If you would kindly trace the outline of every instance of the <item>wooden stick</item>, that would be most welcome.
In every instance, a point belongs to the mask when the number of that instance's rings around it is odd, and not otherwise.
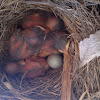
[[[71,100],[71,85],[72,81],[70,77],[70,71],[71,67],[70,64],[70,55],[68,54],[69,55],[64,55],[64,63],[63,67],[62,80],[62,87],[61,100]]]

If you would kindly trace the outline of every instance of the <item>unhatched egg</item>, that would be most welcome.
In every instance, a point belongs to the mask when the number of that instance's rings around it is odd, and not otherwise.
[[[62,66],[63,61],[62,57],[58,54],[53,54],[49,56],[48,56],[47,60],[48,64],[51,68],[57,68]]]

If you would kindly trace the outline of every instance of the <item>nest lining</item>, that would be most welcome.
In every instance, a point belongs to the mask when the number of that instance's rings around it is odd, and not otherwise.
[[[1,32],[0,41],[0,62],[2,63],[3,60],[7,57],[7,53],[8,49],[7,44],[10,37],[12,35],[11,31],[11,27],[15,25],[16,27],[17,22],[26,15],[28,10],[37,9],[52,12],[56,15],[60,17],[61,17],[65,24],[66,28],[66,30],[70,32],[71,33],[70,38],[70,45],[69,49],[71,56],[71,65],[72,69],[71,72],[71,76],[73,80],[72,85],[72,94],[71,96],[72,100],[76,100],[82,97],[82,95],[85,99],[84,100],[91,98],[91,100],[95,100],[100,97],[100,85],[99,87],[100,82],[99,78],[100,74],[100,67],[99,69],[100,63],[100,59],[96,58],[88,64],[81,68],[79,68],[79,53],[77,48],[78,46],[79,41],[87,37],[91,34],[95,33],[95,31],[99,29],[100,23],[98,23],[98,19],[95,19],[100,15],[95,15],[87,11],[87,8],[84,1],[82,5],[80,2],[72,0],[71,1],[67,0],[63,1],[57,1],[51,2],[50,0],[40,1],[39,2],[33,1],[17,1],[19,0],[13,1],[14,0],[7,1],[3,0],[1,3],[0,8],[0,18],[1,16],[0,25],[0,29],[1,27],[0,34]],[[6,75],[1,73],[0,76],[3,80],[4,76],[8,82],[14,87],[14,90],[10,90],[13,95],[9,94],[8,93],[10,88],[6,89],[5,86],[1,80],[1,91],[3,91],[1,97],[8,98],[13,100],[17,98],[18,99],[31,99],[35,98],[39,99],[44,98],[58,99],[56,100],[60,99],[61,93],[61,78],[62,68],[60,68],[53,73],[52,74],[48,73],[48,77],[35,79],[33,80],[22,80],[18,78],[15,76]],[[3,97],[6,92],[8,94],[7,96]],[[15,93],[12,92],[16,91],[15,92]],[[96,8],[95,11],[96,13]]]

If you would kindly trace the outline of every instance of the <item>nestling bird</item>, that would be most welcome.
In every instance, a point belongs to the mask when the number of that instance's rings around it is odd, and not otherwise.
[[[13,61],[6,64],[5,67],[5,71],[10,74],[15,74],[19,72],[24,73],[22,72],[26,72],[25,77],[30,78],[34,78],[38,76],[44,75],[45,73],[49,68],[49,66],[45,58],[35,57],[37,56],[32,56],[30,57],[25,60],[20,60],[16,62],[13,62]]]
[[[13,59],[24,59],[30,56],[31,55],[33,55],[30,53],[34,52],[32,50],[32,48],[28,48],[29,45],[28,44],[25,40],[22,35],[24,35],[22,33],[24,32],[21,31],[15,31],[10,40],[9,43],[10,49],[9,47],[9,52],[12,58],[13,56]]]
[[[54,40],[51,32],[49,33],[48,33],[46,38],[43,43],[43,46],[42,44],[40,50],[39,55],[41,57],[45,57],[52,54],[59,52],[58,51],[54,46]]]
[[[39,44],[42,42],[45,35],[43,30],[39,27],[35,26],[34,28],[31,28],[24,30],[24,37],[27,42],[32,45]]]
[[[39,13],[34,13],[32,14],[31,14],[25,18],[24,18],[22,22],[22,26],[25,30],[25,28],[30,28],[36,26],[40,26],[45,28],[44,22],[45,24],[45,18],[39,15]]]
[[[42,44],[43,44],[44,39],[45,35],[43,30],[39,27],[35,26],[34,28],[26,29],[24,32],[24,38],[27,42],[29,44],[29,48],[32,48],[33,54],[38,55],[38,53]]]
[[[52,31],[60,31],[64,28],[64,24],[62,20],[59,18],[55,16],[50,16],[47,20],[45,24],[47,28],[48,28]]]
[[[66,46],[68,40],[67,37],[63,36],[67,33],[63,32],[59,32],[55,34],[55,38],[54,47],[58,50],[63,50],[61,51],[66,52],[65,50],[65,46]]]
[[[26,59],[25,61],[22,61],[18,63],[20,64],[20,71],[26,72],[26,75],[25,76],[29,78],[34,78],[35,77],[43,75],[48,69],[49,67],[45,58],[40,58],[40,57],[34,57],[33,56]],[[26,71],[27,71],[27,72]]]

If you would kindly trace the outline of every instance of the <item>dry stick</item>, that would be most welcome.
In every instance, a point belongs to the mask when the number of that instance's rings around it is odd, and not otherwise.
[[[80,97],[79,100],[83,100],[84,96],[86,95],[86,91],[84,92],[83,93]]]
[[[61,100],[71,100],[71,85],[72,81],[70,77],[70,67],[71,69],[70,62],[70,55],[68,54],[69,55],[64,55],[64,63],[63,67],[62,80],[62,89]]]
[[[86,81],[84,81],[85,89],[86,87],[86,92],[88,96],[88,100],[91,100],[91,97],[89,92],[88,87],[86,83]]]

